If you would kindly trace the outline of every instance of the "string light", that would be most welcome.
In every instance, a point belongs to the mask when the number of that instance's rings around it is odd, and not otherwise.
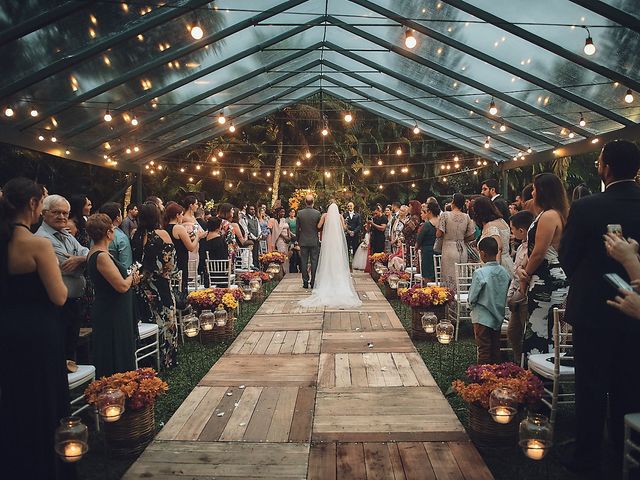
[[[533,152],[532,148],[529,146],[528,146],[527,150],[527,154],[528,152],[529,154]]]
[[[184,173],[185,171],[184,167],[181,167],[180,170],[181,173]]]
[[[582,127],[584,127],[586,125],[586,121],[582,113],[580,113],[579,125]]]
[[[568,135],[568,137],[572,139],[573,138],[575,137],[575,133],[572,131],[570,131]]]
[[[57,138],[54,136],[51,137],[51,142],[55,143],[57,142]]]
[[[352,113],[348,112],[344,115],[344,121],[348,123],[350,123],[353,119]]]
[[[189,180],[188,178],[189,182],[193,182],[194,181],[193,177],[189,177]]]
[[[331,177],[331,173],[329,171],[325,171],[324,174],[326,178],[330,178]]]
[[[271,172],[269,171],[267,171],[266,174],[267,177],[270,177],[271,176]]]
[[[381,166],[383,165],[383,162],[380,158],[377,162],[378,165]]]
[[[217,153],[218,157],[222,158],[224,156],[224,152],[221,150]]]
[[[14,111],[12,107],[6,107],[4,113],[6,117],[13,117],[14,115]]]
[[[225,124],[226,120],[226,119],[223,112],[220,112],[217,118],[217,120],[218,124],[222,125]]]
[[[131,148],[127,147],[125,151],[127,154],[131,154],[132,152]]]
[[[232,122],[231,123],[229,127],[229,132],[234,133],[236,130],[236,128]]]
[[[626,92],[624,99],[625,102],[630,104],[631,103],[635,100],[634,99],[633,93],[631,89],[628,89]]]
[[[370,170],[369,169],[365,169],[364,171],[363,169],[363,175],[365,175],[365,176],[370,174]]]
[[[137,152],[135,153],[139,152],[140,149],[136,144],[133,148],[134,152]]]
[[[498,113],[498,109],[497,108],[494,100],[492,99],[490,103],[489,112],[491,115],[495,115]]]
[[[131,125],[134,126],[138,126],[139,124],[139,122],[137,118],[135,117],[137,116],[133,116],[132,120],[131,121]]]
[[[594,43],[589,30],[586,26],[582,27],[587,30],[587,35],[588,35],[585,41],[584,49],[584,53],[587,55],[591,56],[591,55],[595,54],[596,50]]]
[[[379,185],[378,189],[379,187],[379,190],[382,190],[384,188],[383,185]]]
[[[441,170],[445,170],[446,169],[446,165],[442,164],[441,166]]]
[[[296,166],[299,166],[297,167],[301,166],[301,162],[299,160],[297,161],[296,162]]]
[[[487,137],[484,144],[484,148],[488,149],[489,147],[490,149],[490,138],[488,135]]]
[[[411,185],[412,188],[415,188],[416,186],[415,182],[414,184],[413,182]]]
[[[413,129],[413,133],[417,135],[420,133],[420,130],[417,124],[418,123],[416,123]]]
[[[45,137],[42,135],[40,135],[37,137],[39,141],[44,141]]]
[[[66,155],[70,155],[71,151],[70,153],[70,150],[66,149],[65,152]]]
[[[197,166],[196,164],[196,170],[200,170],[201,168],[202,167],[198,164]]]
[[[322,136],[327,136],[329,132],[327,127],[326,126],[324,127],[323,128],[321,132]]]
[[[39,114],[38,110],[34,107],[32,107],[30,111],[31,118],[32,117],[37,117]],[[628,103],[630,103],[629,101]]]
[[[245,169],[243,168],[241,168],[239,169],[240,173],[244,173]]]
[[[305,156],[307,159],[311,158],[311,154],[308,150],[305,154]]]
[[[396,150],[396,154],[399,156],[403,154],[401,153],[403,153],[401,148],[399,148]]]
[[[505,124],[503,123],[502,122],[499,128],[499,129],[501,132],[505,132],[506,130],[507,129]]]
[[[478,174],[477,170],[474,170],[473,173],[474,175],[478,175]]]
[[[294,175],[293,171],[292,173],[291,171],[289,174],[290,177],[293,177]]]
[[[109,105],[107,105],[107,108],[104,115],[103,119],[107,122],[111,122],[113,118],[110,112]]]
[[[391,175],[395,175],[396,171],[395,173],[395,169],[391,169],[390,172]]]
[[[409,29],[405,30],[405,46],[410,49],[412,49],[417,45],[417,41],[413,33],[413,30]]]
[[[443,177],[443,182],[447,182],[447,180],[448,182],[447,177]]]

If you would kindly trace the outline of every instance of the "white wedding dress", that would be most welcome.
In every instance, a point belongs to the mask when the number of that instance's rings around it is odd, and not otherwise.
[[[298,303],[304,307],[317,307],[322,306],[338,308],[356,308],[362,304],[355,290],[351,276],[348,260],[347,247],[342,221],[337,205],[333,202],[329,207],[322,231],[322,240],[312,295]]]

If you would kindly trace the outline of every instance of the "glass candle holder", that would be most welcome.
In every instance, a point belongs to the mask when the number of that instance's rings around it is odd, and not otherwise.
[[[519,424],[519,444],[524,454],[529,458],[533,460],[542,460],[550,450],[552,446],[553,431],[550,422],[546,416],[538,414],[531,414]]]
[[[224,307],[220,306],[215,310],[214,315],[215,326],[225,326],[227,322],[227,312]]]
[[[381,262],[375,262],[374,265],[374,271],[379,274],[381,274],[384,267],[384,264]]]
[[[280,272],[281,267],[280,264],[273,262],[269,264],[267,271],[275,275],[279,274]]]
[[[192,338],[198,335],[200,328],[199,318],[193,314],[189,314],[183,318],[183,325],[184,333],[187,337]]]
[[[125,410],[125,400],[126,398],[124,392],[118,389],[107,389],[100,393],[97,399],[97,409],[101,419],[108,423],[118,421],[121,417]]]
[[[436,327],[438,323],[438,319],[436,315],[432,312],[427,312],[422,315],[421,319],[421,323],[425,333],[430,334],[434,334],[436,330]]]
[[[410,286],[409,281],[401,279],[398,281],[397,292],[399,294],[401,294],[408,289],[409,289]]]
[[[395,274],[391,274],[390,276],[389,274],[388,281],[389,287],[392,289],[396,289],[398,288],[399,276]]]
[[[444,344],[449,344],[454,338],[454,333],[455,329],[453,324],[447,319],[443,319],[437,324],[435,334],[436,332],[436,337],[439,343]]]
[[[215,319],[213,312],[208,309],[202,311],[199,317],[200,325],[201,330],[205,331],[209,331],[213,329],[214,325]]]
[[[60,424],[55,431],[54,442],[54,447],[56,452],[64,462],[71,463],[79,461],[88,450],[88,429],[81,421],[79,417],[67,417],[60,420]]]
[[[490,395],[489,404],[489,412],[495,422],[501,424],[508,424],[514,419],[517,413],[517,408],[518,404],[516,395],[514,391],[508,388],[502,387],[493,390]]]
[[[262,281],[260,278],[256,277],[254,278],[253,278],[249,281],[249,285],[253,293],[256,293],[260,291],[262,285]]]
[[[245,301],[249,301],[252,299],[253,291],[251,285],[246,285],[246,284],[242,286],[243,296],[243,300]]]

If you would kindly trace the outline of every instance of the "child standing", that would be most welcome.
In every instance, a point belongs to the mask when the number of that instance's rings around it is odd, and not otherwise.
[[[481,260],[485,264],[473,273],[468,299],[471,310],[471,317],[474,329],[474,333],[478,354],[478,364],[500,363],[500,331],[505,315],[507,291],[511,280],[509,273],[496,260],[498,249],[497,241],[492,237],[485,237],[477,244]]]
[[[507,334],[508,339],[513,351],[514,359],[514,363],[522,365],[522,347],[524,330],[528,317],[527,286],[526,282],[523,284],[515,275],[509,287],[507,295],[507,304],[510,310],[510,317],[508,325]],[[528,260],[527,245],[527,232],[535,216],[529,211],[523,210],[513,215],[510,219],[510,226],[513,237],[521,243],[516,252],[514,263],[514,271],[525,268]]]

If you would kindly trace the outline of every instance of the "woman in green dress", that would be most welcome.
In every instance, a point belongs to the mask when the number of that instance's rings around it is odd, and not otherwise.
[[[440,212],[440,208],[438,204],[433,202],[428,202],[422,205],[421,210],[421,218],[423,222],[419,229],[416,244],[416,249],[421,251],[422,262],[421,265],[421,273],[424,282],[433,282],[435,279],[435,275],[433,258],[434,252],[434,245],[436,238],[436,227],[433,222],[437,223]]]
[[[114,238],[114,227],[111,218],[105,214],[94,214],[87,220],[86,229],[94,243],[88,255],[87,269],[95,290],[95,297],[92,307],[93,345],[92,356],[97,378],[135,369],[135,326],[133,316],[133,300],[131,287],[140,281],[136,269],[129,275],[126,268],[109,254],[108,245]]]

